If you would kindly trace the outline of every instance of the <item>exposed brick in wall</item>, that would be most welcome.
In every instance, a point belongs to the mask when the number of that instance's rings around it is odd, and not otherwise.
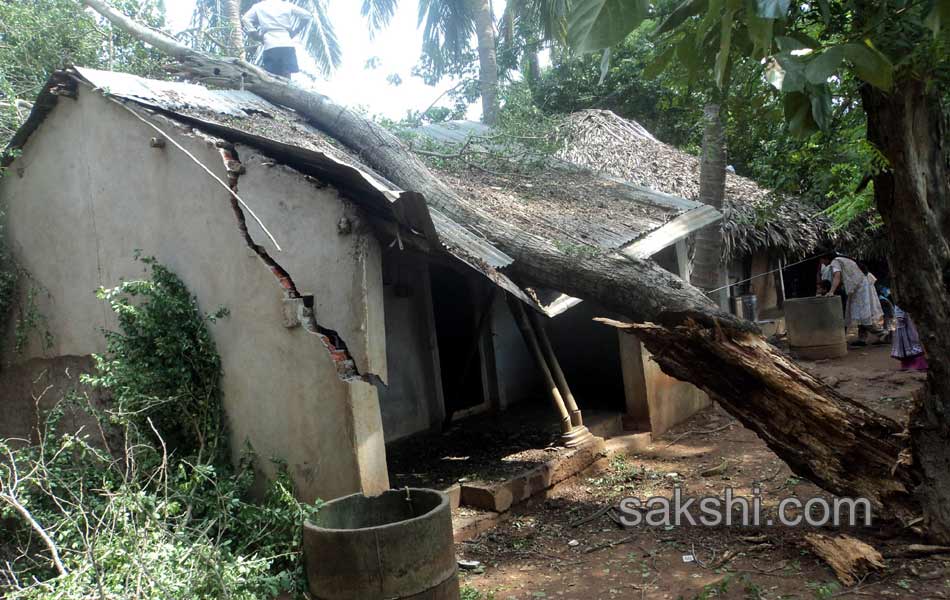
[[[228,184],[234,194],[229,195],[229,201],[238,223],[239,231],[246,243],[270,269],[292,303],[294,315],[290,315],[288,326],[303,325],[308,332],[318,336],[336,366],[337,374],[344,380],[358,379],[369,380],[370,376],[361,374],[342,337],[335,331],[318,324],[313,309],[312,296],[306,296],[301,294],[289,273],[271,257],[265,248],[254,241],[248,232],[245,215],[235,195],[238,191],[239,178],[246,170],[232,144],[220,140],[217,145],[228,174]]]

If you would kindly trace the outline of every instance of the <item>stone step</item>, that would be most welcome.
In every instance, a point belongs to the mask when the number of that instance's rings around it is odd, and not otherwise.
[[[543,463],[525,472],[501,482],[466,482],[461,484],[460,497],[460,505],[501,513],[507,511],[510,507],[546,490],[552,486],[573,476],[582,471],[606,454],[605,441],[599,437],[594,437],[590,442]]]

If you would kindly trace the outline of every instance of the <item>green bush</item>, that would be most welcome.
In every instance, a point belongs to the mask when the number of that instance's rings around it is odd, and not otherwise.
[[[273,597],[282,592],[302,592],[304,583],[299,552],[303,521],[318,508],[299,503],[284,469],[255,502],[250,498],[255,482],[254,456],[248,447],[236,469],[230,462],[221,406],[221,364],[207,326],[227,314],[225,309],[204,315],[178,276],[152,259],[141,259],[152,276],[98,292],[118,315],[119,331],[106,332],[108,354],[96,358],[97,370],[82,379],[112,393],[109,411],[98,412],[84,396],[71,395],[49,413],[39,444],[24,446],[0,439],[0,522],[13,524],[9,535],[0,540],[0,596],[10,599],[73,598],[209,599],[213,598],[250,599]],[[94,417],[98,427],[72,435],[58,427],[66,409],[81,408]]]

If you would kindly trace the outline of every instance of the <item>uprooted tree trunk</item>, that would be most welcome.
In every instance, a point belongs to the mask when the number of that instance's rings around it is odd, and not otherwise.
[[[390,132],[361,116],[335,104],[322,95],[292,87],[242,60],[213,58],[194,51],[153,30],[138,25],[100,0],[82,0],[127,32],[178,59],[183,72],[193,78],[233,85],[239,84],[274,103],[290,107],[361,156],[371,166],[403,188],[423,194],[430,205],[478,231],[516,260],[507,272],[521,282],[547,287],[594,301],[638,323],[656,323],[635,331],[667,373],[701,387],[748,427],[752,429],[797,473],[836,495],[868,497],[876,514],[907,520],[919,512],[912,493],[918,474],[901,461],[904,445],[899,424],[837,394],[775,350],[747,324],[719,311],[703,294],[650,261],[632,261],[615,256],[568,256],[544,239],[525,232],[490,215],[440,181]]]

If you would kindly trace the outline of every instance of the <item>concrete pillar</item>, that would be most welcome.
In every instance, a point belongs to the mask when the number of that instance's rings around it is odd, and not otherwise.
[[[624,429],[631,431],[650,431],[650,415],[645,374],[643,366],[644,357],[641,342],[636,336],[618,330],[622,374],[624,386],[626,409],[623,419]]]
[[[359,489],[364,495],[377,495],[389,489],[389,484],[383,427],[376,388],[370,383],[360,381],[349,383],[348,419],[351,437],[352,449],[355,454]]]

